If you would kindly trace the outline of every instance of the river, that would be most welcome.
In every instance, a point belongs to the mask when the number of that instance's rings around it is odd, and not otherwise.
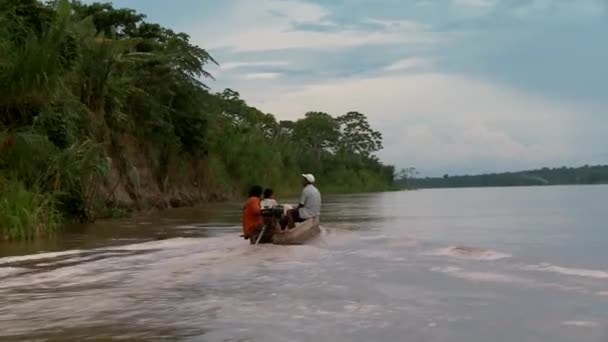
[[[160,340],[211,341],[395,341],[447,342],[608,341],[608,186],[540,187],[424,190],[375,194],[324,197],[321,238],[306,246],[251,246],[239,236],[239,202],[208,206],[204,208],[172,210],[131,219],[102,222],[73,228],[52,240],[37,243],[0,245],[0,341],[81,341],[86,339],[143,341]]]

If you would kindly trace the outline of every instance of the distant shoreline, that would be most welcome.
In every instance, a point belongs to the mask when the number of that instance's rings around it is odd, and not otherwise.
[[[579,167],[543,168],[541,169],[511,172],[471,175],[465,175],[451,176],[447,174],[442,177],[412,178],[397,180],[402,188],[422,189],[435,188],[465,188],[498,187],[542,186],[563,185],[591,185],[608,184],[608,165],[600,165],[592,166],[587,165]]]
[[[560,184],[538,185],[524,185],[490,186],[466,186],[436,187],[414,188],[402,188],[403,191],[423,190],[444,189],[476,189],[499,188],[530,188],[537,187],[541,188],[558,187],[563,186],[563,187],[586,186],[608,186],[608,183],[597,183],[595,184]]]

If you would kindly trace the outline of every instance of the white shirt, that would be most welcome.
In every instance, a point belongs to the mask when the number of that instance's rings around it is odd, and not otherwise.
[[[278,202],[276,200],[269,198],[271,199],[265,199],[261,201],[261,208],[271,208],[277,206],[278,206]]]
[[[320,216],[321,208],[321,195],[317,188],[313,185],[309,183],[302,191],[300,202],[302,206],[299,210],[299,215],[302,219],[306,219]]]

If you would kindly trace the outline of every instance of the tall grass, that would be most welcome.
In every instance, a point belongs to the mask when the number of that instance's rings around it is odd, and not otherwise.
[[[62,221],[62,217],[57,208],[57,202],[52,194],[32,191],[28,190],[22,182],[13,180],[4,180],[2,183],[0,197],[0,239],[7,240],[23,240],[32,239],[37,237],[50,235],[58,229]]]
[[[0,169],[12,177],[3,177],[2,185],[3,192],[0,197],[10,203],[4,205],[5,212],[10,212],[12,217],[22,217],[28,213],[40,215],[27,207],[17,216],[13,211],[15,203],[40,204],[42,213],[57,210],[83,220],[93,220],[99,210],[96,205],[100,188],[109,173],[111,162],[106,156],[100,145],[88,140],[72,144],[67,148],[61,150],[48,140],[47,136],[31,130],[24,130],[17,132],[0,132],[0,143],[7,141],[14,141],[9,145],[0,147]],[[38,219],[31,221],[20,219],[21,224],[28,223],[37,226]],[[55,220],[50,219],[40,221],[53,226]],[[34,230],[40,229],[34,226]]]

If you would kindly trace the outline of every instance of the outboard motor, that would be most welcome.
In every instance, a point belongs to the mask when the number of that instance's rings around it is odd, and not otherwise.
[[[265,208],[261,210],[261,214],[263,218],[263,227],[255,230],[249,240],[251,244],[255,244],[261,233],[262,235],[258,243],[272,243],[272,239],[276,228],[283,216],[284,212],[284,208],[281,206],[276,206],[271,208]]]

